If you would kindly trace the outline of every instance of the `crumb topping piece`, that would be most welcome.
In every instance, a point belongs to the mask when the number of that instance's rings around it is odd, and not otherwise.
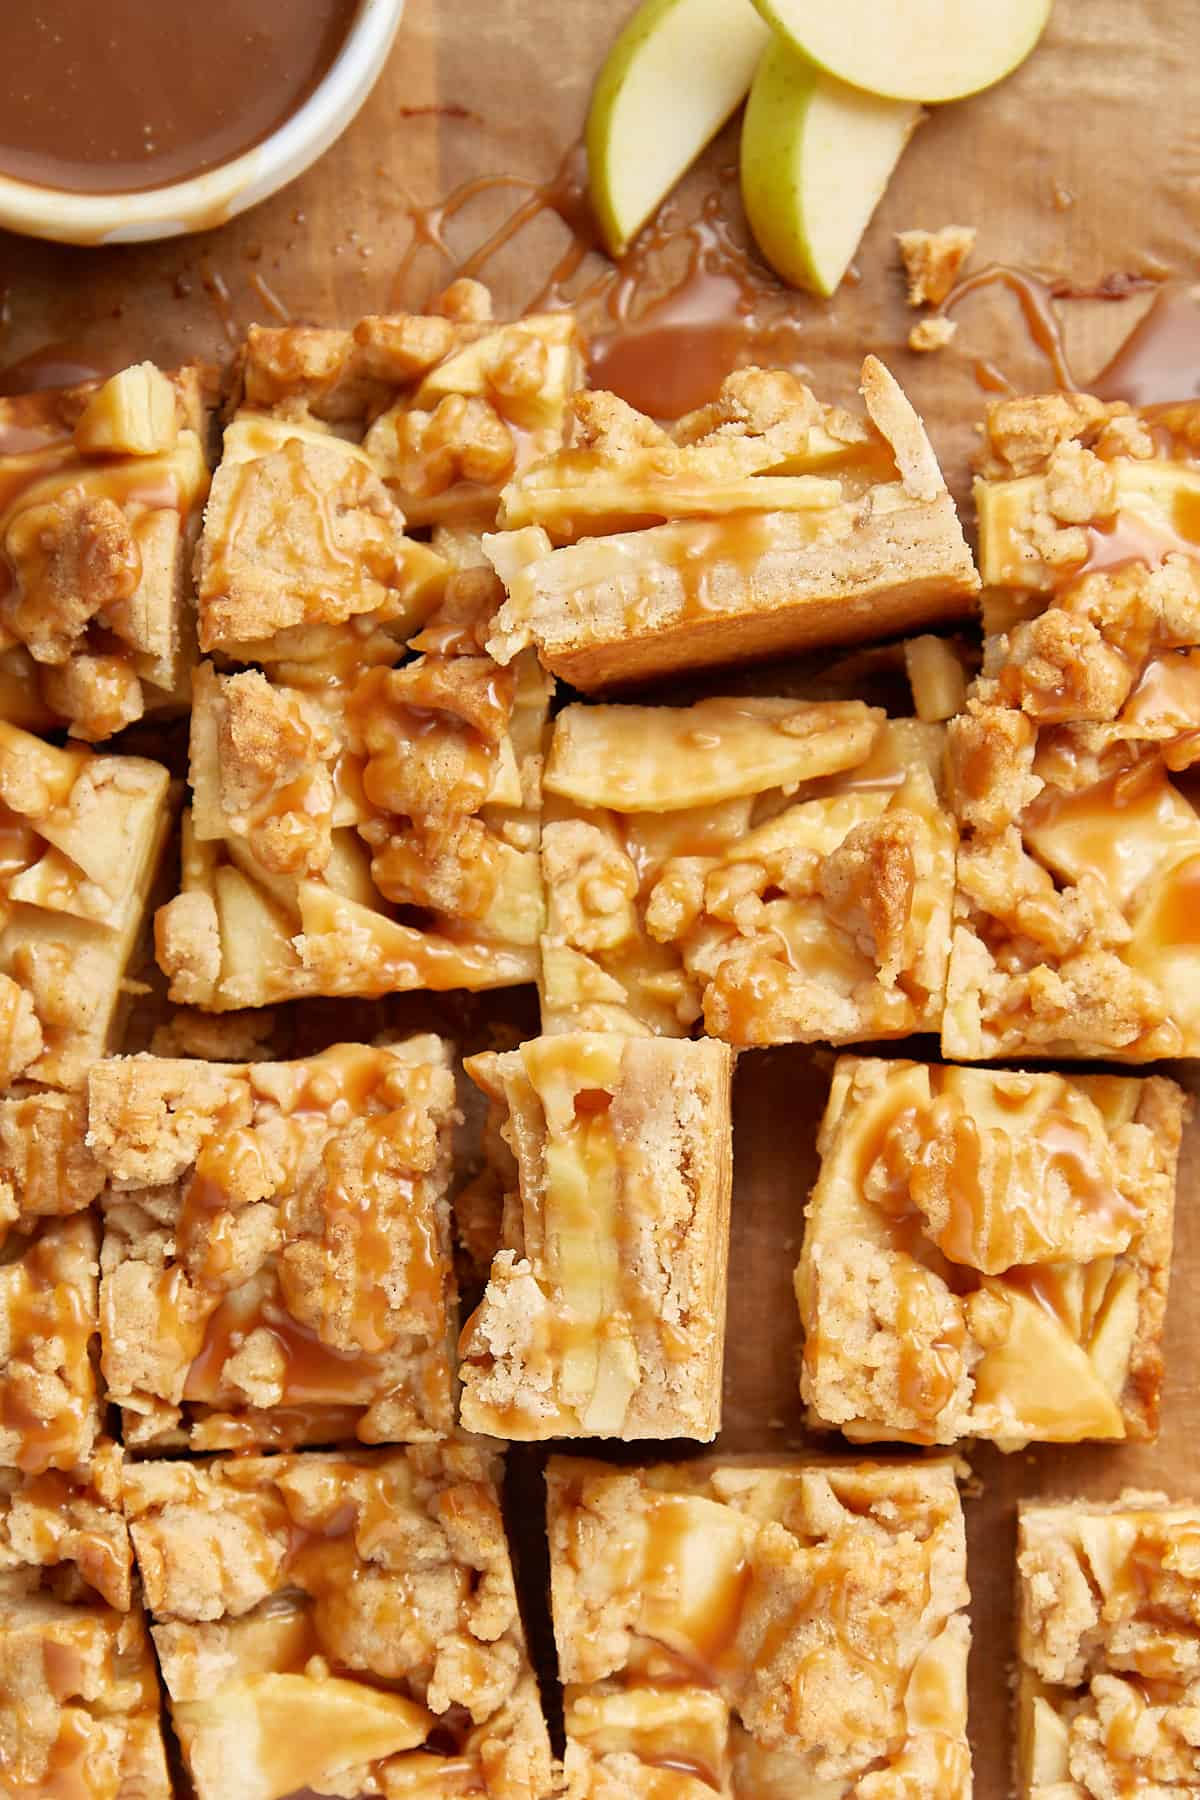
[[[540,1800],[550,1787],[550,1748],[520,1624],[496,1487],[500,1459],[474,1446],[446,1444],[400,1452],[287,1455],[197,1463],[142,1463],[126,1469],[126,1508],[174,1723],[199,1800],[275,1800],[306,1786],[331,1795],[383,1794],[390,1800],[443,1800],[476,1793],[498,1800]]]
[[[512,1440],[567,1436],[712,1438],[719,1427],[731,1170],[731,1052],[716,1042],[681,1043],[610,1034],[580,1033],[538,1038],[509,1053],[476,1055],[466,1064],[473,1079],[507,1107],[506,1137],[516,1157],[517,1190],[505,1197],[500,1241],[482,1302],[462,1335],[462,1421],[466,1429]]]
[[[966,1734],[967,1587],[963,1527],[953,1465],[731,1460],[628,1469],[554,1457],[548,1468],[553,1618],[565,1691],[567,1795],[573,1800],[718,1794],[736,1800],[809,1792],[877,1800],[919,1793],[937,1800],[965,1800],[971,1789]]]
[[[1018,1531],[1018,1783],[1023,1800],[1060,1800],[1083,1795],[1184,1794],[1200,1785],[1200,1508],[1172,1502],[1163,1494],[1127,1492],[1115,1502],[1022,1503]]]
[[[907,280],[907,297],[910,306],[939,305],[947,298],[974,246],[977,234],[975,228],[950,225],[933,232],[915,229],[895,234]]]
[[[800,1385],[813,1422],[859,1440],[892,1438],[945,1445],[974,1434],[1013,1450],[1031,1441],[1150,1438],[1157,1432],[1162,1333],[1171,1247],[1177,1161],[1186,1101],[1168,1080],[1001,1072],[846,1057],[838,1062],[820,1138],[821,1171],[810,1201],[796,1289],[805,1336]]]
[[[508,590],[487,646],[502,664],[532,644],[548,668],[586,690],[695,666],[892,633],[966,612],[978,582],[954,510],[920,420],[883,364],[870,357],[862,368],[866,418],[824,405],[791,373],[749,367],[730,374],[714,401],[666,430],[610,393],[584,391],[573,399],[568,443],[509,480],[500,497],[499,531],[485,538],[485,550]]]
[[[195,631],[190,619],[191,557],[209,484],[206,455],[208,375],[196,365],[169,375],[144,362],[101,382],[0,400],[0,640],[14,684],[24,684],[44,715],[25,724],[65,724],[73,736],[98,742],[149,712],[183,709]]]
[[[367,1443],[443,1436],[452,1420],[449,1342],[454,1310],[447,1198],[454,1087],[446,1045],[426,1036],[378,1049],[341,1045],[301,1062],[234,1065],[132,1057],[108,1060],[93,1071],[89,1086],[89,1142],[107,1182],[101,1201],[105,1223],[100,1300],[102,1369],[130,1445],[206,1449],[284,1446],[356,1436]]]
[[[708,699],[687,707],[568,706],[556,718],[546,774],[542,861],[547,895],[547,927],[542,946],[542,1027],[687,1035],[699,1024],[711,1035],[739,1045],[899,1036],[939,1022],[949,942],[955,832],[941,793],[942,728],[938,724],[893,720],[859,702],[804,703],[782,699]]]

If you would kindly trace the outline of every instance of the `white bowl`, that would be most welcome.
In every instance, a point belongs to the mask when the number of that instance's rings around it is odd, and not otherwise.
[[[94,246],[167,238],[215,227],[260,202],[304,172],[339,137],[362,106],[381,71],[401,21],[405,0],[363,0],[338,55],[321,81],[303,105],[265,140],[235,159],[205,173],[154,189],[130,193],[90,194],[45,187],[0,175],[0,226],[25,235]]]

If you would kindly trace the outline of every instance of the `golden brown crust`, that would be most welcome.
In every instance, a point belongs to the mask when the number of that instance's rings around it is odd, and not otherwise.
[[[921,422],[888,372],[870,357],[862,368],[867,423],[818,404],[808,389],[786,372],[746,368],[728,377],[717,400],[668,433],[609,394],[584,394],[575,403],[575,435],[569,447],[510,482],[500,502],[503,531],[484,544],[509,593],[488,645],[501,662],[534,643],[546,667],[587,691],[695,667],[904,631],[926,622],[963,616],[978,585],[971,560]]]
[[[1162,1494],[1128,1492],[1114,1502],[1022,1503],[1018,1532],[1017,1784],[1023,1800],[1082,1793],[1110,1800],[1133,1789],[1156,1794],[1183,1794],[1200,1785],[1200,1750],[1194,1724],[1200,1700],[1200,1512],[1194,1504],[1171,1502]]]
[[[330,1794],[416,1794],[421,1800],[473,1791],[500,1800],[540,1800],[550,1785],[549,1745],[520,1624],[496,1487],[499,1459],[474,1446],[446,1444],[404,1451],[248,1458],[202,1464],[146,1463],[126,1469],[125,1501],[175,1725],[199,1800],[235,1800],[310,1784]]]
[[[453,1416],[448,1342],[455,1310],[446,1198],[455,1085],[441,1040],[418,1038],[379,1050],[343,1045],[301,1062],[230,1065],[139,1057],[109,1060],[93,1071],[89,1086],[89,1142],[107,1179],[100,1307],[103,1371],[113,1399],[123,1408],[126,1441],[139,1447],[182,1444],[201,1449],[294,1444],[355,1436],[368,1443],[434,1437],[448,1430]]]
[[[195,641],[189,616],[191,555],[208,489],[206,372],[190,366],[169,377],[145,362],[122,371],[106,382],[0,400],[0,465],[5,497],[0,517],[3,576],[0,587],[0,641],[55,720],[77,737],[98,742],[148,712],[181,708]]]
[[[1155,1436],[1162,1374],[1161,1340],[1171,1249],[1176,1168],[1186,1101],[1171,1081],[1012,1073],[849,1058],[839,1060],[821,1135],[822,1169],[811,1198],[796,1290],[806,1338],[800,1385],[813,1421],[861,1441],[884,1437],[947,1445],[968,1434],[991,1438],[1008,1449],[1039,1441]]]
[[[710,699],[689,707],[569,706],[557,716],[546,773],[547,810],[541,845],[549,921],[542,945],[543,1029],[616,1029],[686,1036],[702,1017],[708,1033],[738,1045],[894,1036],[934,1027],[941,1018],[953,884],[954,829],[941,798],[942,727],[909,720],[889,721],[860,702],[803,703],[768,699]]]
[[[939,305],[947,298],[974,246],[976,235],[975,228],[950,225],[933,232],[917,229],[897,233],[896,238],[907,280],[907,298],[910,306]]]
[[[719,1427],[731,1178],[730,1051],[709,1039],[693,1044],[582,1032],[536,1039],[509,1053],[471,1058],[468,1073],[508,1106],[506,1136],[516,1156],[519,1191],[506,1200],[501,1241],[484,1298],[462,1333],[462,1418],[465,1428],[507,1438],[579,1436],[712,1438]]]
[[[658,1769],[691,1773],[696,1792],[714,1790],[746,1800],[768,1793],[809,1791],[874,1798],[918,1792],[946,1800],[964,1800],[971,1788],[964,1677],[969,1636],[962,1518],[952,1465],[772,1459],[692,1462],[632,1470],[554,1457],[548,1470],[553,1611],[565,1695],[567,1794],[574,1800],[659,1795]]]

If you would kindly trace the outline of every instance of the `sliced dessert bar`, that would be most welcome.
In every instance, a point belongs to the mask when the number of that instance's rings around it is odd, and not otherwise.
[[[821,1170],[810,1201],[796,1288],[806,1338],[800,1384],[812,1421],[856,1439],[948,1443],[967,1435],[986,1437],[1009,1449],[1031,1442],[1155,1436],[1162,1369],[1161,1341],[1171,1249],[1177,1160],[1185,1108],[1184,1094],[1170,1080],[1005,1072],[845,1057],[838,1062],[820,1136]]]
[[[1021,1800],[1065,1800],[1076,1795],[1190,1795],[1200,1790],[1200,1506],[1170,1502],[1163,1494],[1128,1492],[1115,1502],[1069,1501],[1021,1503],[1018,1531],[1018,1630],[1016,1791]]]
[[[543,1029],[613,1029],[686,1035],[696,1027],[741,1046],[821,1039],[844,1042],[936,1029],[941,1017],[953,895],[955,830],[942,796],[943,726],[909,719],[893,720],[859,701],[807,703],[785,699],[729,698],[683,706],[569,705],[556,718],[544,785],[547,801],[541,848],[549,917],[543,945]]]
[[[952,1462],[847,1463],[815,1458],[686,1462],[640,1469],[555,1457],[548,1471],[553,1614],[565,1699],[567,1796],[574,1800],[794,1800],[798,1796],[866,1800],[919,1793],[931,1800],[969,1800],[972,1763],[966,1737],[968,1625],[964,1527]]]
[[[579,385],[582,367],[577,328],[569,313],[535,316],[507,325],[491,321],[488,293],[474,282],[455,282],[428,316],[365,317],[351,332],[300,327],[252,328],[241,355],[239,391],[213,485],[198,562],[200,648],[263,664],[328,662],[366,666],[397,661],[404,644],[438,603],[457,535],[491,528],[501,484],[528,461],[561,446],[568,397]],[[437,528],[433,544],[408,536],[405,526]]]
[[[379,1048],[341,1045],[300,1062],[227,1065],[141,1056],[106,1060],[91,1074],[88,1139],[105,1174],[101,1309],[102,1368],[113,1400],[122,1407],[126,1444],[138,1448],[183,1445],[198,1449],[286,1446],[351,1438],[377,1443],[441,1437],[453,1426],[450,1354],[454,1315],[447,1190],[456,1095],[446,1047],[435,1037]]]
[[[208,489],[206,374],[195,366],[167,375],[145,362],[101,382],[0,399],[0,716],[35,730],[65,724],[75,736],[95,741],[108,737],[147,712],[186,707],[188,674],[196,652],[190,564]]]
[[[573,1033],[535,1039],[510,1052],[469,1058],[468,1073],[508,1108],[507,1134],[517,1158],[518,1190],[505,1199],[501,1238],[484,1297],[462,1335],[462,1422],[467,1429],[514,1440],[572,1436],[713,1438],[720,1421],[731,1172],[731,1052],[715,1041],[681,1042],[611,1034]]]
[[[487,552],[508,589],[488,646],[501,662],[533,644],[549,669],[586,691],[689,669],[892,635],[969,613],[979,584],[955,510],[920,420],[887,369],[871,356],[861,370],[866,418],[822,405],[796,377],[780,371],[747,368],[728,376],[715,400],[667,431],[608,393],[586,392],[572,402],[572,430],[567,447],[516,475],[502,491],[499,516],[503,531],[486,538]]]
[[[97,754],[78,746],[54,747],[0,719],[0,1091],[22,1076],[57,1086],[78,1086],[90,1064],[108,1048],[118,1013],[126,967],[142,922],[149,892],[170,823],[169,774],[156,763],[133,757]]]
[[[543,909],[538,853],[541,770],[551,686],[531,654],[500,670],[480,648],[477,630],[499,601],[498,582],[477,567],[451,574],[438,616],[413,644],[424,653],[403,667],[346,667],[335,680],[324,665],[222,675],[206,663],[196,672],[191,739],[192,806],[184,826],[182,893],[160,911],[156,925],[158,955],[174,999],[216,1010],[262,1005],[310,994],[371,996],[411,988],[488,988],[535,980]]]
[[[1056,395],[1001,402],[989,414],[984,474],[977,485],[987,636],[983,672],[950,732],[952,794],[963,832],[956,925],[944,1029],[945,1054],[963,1058],[1037,1055],[1148,1060],[1200,1050],[1197,907],[1200,890],[1200,820],[1191,770],[1200,752],[1200,411],[1195,403],[1137,413],[1083,396]]]
[[[488,1795],[493,1800],[543,1800],[552,1787],[549,1743],[520,1622],[497,1492],[499,1459],[475,1446],[447,1444],[399,1452],[288,1455],[135,1465],[126,1470],[126,1508],[174,1723],[198,1800],[279,1800],[298,1791],[422,1800]]]
[[[120,1450],[102,1444],[83,1471],[25,1476],[0,1468],[0,1787],[8,1800],[172,1800],[160,1722],[160,1697],[155,1662],[139,1600],[132,1586],[132,1553],[122,1509]]]

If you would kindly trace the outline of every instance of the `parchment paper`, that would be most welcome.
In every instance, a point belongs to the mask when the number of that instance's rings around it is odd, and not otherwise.
[[[429,203],[481,172],[547,180],[581,128],[591,77],[625,9],[593,0],[412,0],[406,22],[380,86],[348,135],[300,182],[244,219],[191,241],[113,251],[79,251],[0,237],[0,362],[61,342],[105,368],[134,357],[220,356],[245,325],[278,305],[295,317],[334,323],[433,291],[440,271],[427,255],[410,264],[403,294],[393,290],[411,233],[405,196]],[[804,361],[823,396],[849,398],[865,349],[883,354],[923,408],[955,489],[961,495],[984,398],[972,371],[977,358],[992,360],[1019,389],[1051,385],[1012,298],[992,288],[963,301],[954,345],[923,359],[902,348],[910,321],[891,234],[913,225],[974,224],[980,233],[975,262],[1017,263],[1090,291],[1115,274],[1200,274],[1200,121],[1194,63],[1200,47],[1200,0],[1058,0],[1049,32],[1031,62],[995,91],[937,112],[919,131],[861,247],[859,280],[826,305],[797,296],[791,309]],[[1005,1458],[985,1448],[971,1455],[983,1492],[968,1502],[973,1621],[972,1729],[980,1800],[998,1800],[1009,1791],[1006,1675],[1010,1654],[1014,1501],[1020,1495],[1115,1495],[1127,1484],[1200,1494],[1200,1209],[1194,1125],[1186,1142],[1167,1333],[1163,1434],[1155,1447],[1043,1449]],[[737,1082],[734,1225],[723,1446],[778,1449],[802,1442],[795,1374],[798,1323],[790,1283],[831,1056],[788,1048],[744,1057]],[[1067,299],[1060,308],[1072,364],[1086,382],[1145,309],[1149,294],[1118,301]],[[516,309],[538,290],[569,236],[558,219],[542,216],[489,270],[501,308]],[[544,1576],[536,1533],[537,1477],[522,1455],[517,1482],[525,1600],[537,1615]],[[285,1038],[331,1039],[347,1027],[378,1029],[389,1009],[321,1007],[283,1025]],[[450,234],[457,250],[468,253],[522,196],[490,191],[462,211]],[[683,197],[691,204],[733,160],[733,132],[716,145]],[[486,1034],[487,1004],[459,1009],[467,1035]],[[421,1002],[404,1003],[404,1018],[420,1023]]]

